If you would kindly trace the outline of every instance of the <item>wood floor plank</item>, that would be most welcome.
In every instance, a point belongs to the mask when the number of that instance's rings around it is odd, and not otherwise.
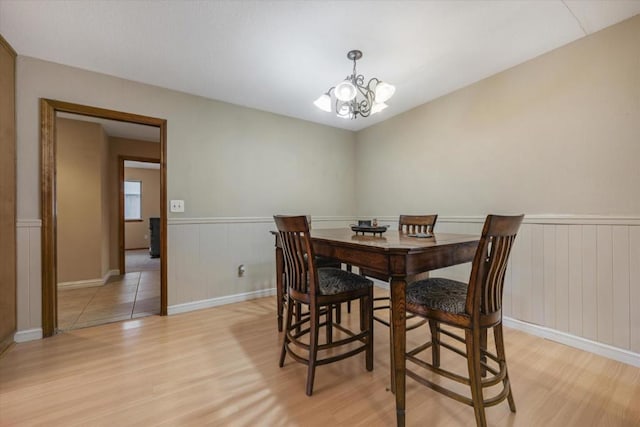
[[[276,330],[274,297],[166,317],[154,316],[67,332],[44,340],[16,344],[0,358],[0,425],[95,426],[165,425],[274,426],[390,426],[395,424],[395,403],[389,390],[388,329],[376,323],[374,372],[365,371],[364,355],[317,368],[314,396],[308,398],[304,392],[306,368],[288,358],[283,368],[278,367],[281,337]],[[636,400],[640,393],[640,369],[510,329],[505,329],[507,355],[518,412],[512,415],[506,403],[487,409],[489,424],[496,426],[576,426],[599,425],[640,426],[640,408]],[[473,409],[407,380],[407,425],[454,426],[474,425]],[[466,365],[463,358],[444,352],[442,365],[464,371]],[[428,335],[426,330],[411,331],[409,345],[416,344]],[[344,312],[343,321],[357,323],[357,305],[349,316]]]

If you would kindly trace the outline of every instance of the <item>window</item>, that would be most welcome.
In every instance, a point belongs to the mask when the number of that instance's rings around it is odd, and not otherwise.
[[[125,199],[124,204],[124,216],[125,220],[142,220],[141,211],[141,181],[124,181],[124,188]]]

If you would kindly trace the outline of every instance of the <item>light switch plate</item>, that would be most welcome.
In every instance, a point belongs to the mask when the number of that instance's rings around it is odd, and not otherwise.
[[[184,201],[182,200],[171,200],[170,203],[170,211],[173,212],[184,212]]]

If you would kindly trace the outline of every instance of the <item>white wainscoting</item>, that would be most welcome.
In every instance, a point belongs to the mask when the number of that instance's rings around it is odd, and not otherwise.
[[[222,218],[172,218],[168,220],[168,300],[170,313],[182,312],[190,308],[199,308],[212,304],[216,305],[221,301],[235,302],[249,295],[257,295],[275,288],[274,236],[269,232],[276,229],[272,217],[256,217]],[[353,217],[312,217],[313,228],[344,227],[353,222]],[[238,277],[238,267],[242,264],[245,268],[245,275]]]
[[[41,300],[42,296],[41,275],[41,221],[37,219],[25,219],[17,221],[17,322],[17,331],[15,340],[19,342],[32,339],[38,339],[42,337],[42,321]]]
[[[506,278],[504,301],[504,315],[514,320],[510,326],[519,327],[525,323],[529,332],[537,330],[539,335],[571,345],[588,342],[586,349],[633,364],[640,363],[640,250],[640,217],[600,216],[538,215],[525,218],[515,245]],[[169,223],[169,290],[170,311],[179,312],[205,304],[217,304],[224,300],[235,301],[234,296],[253,295],[274,287],[273,237],[268,233],[275,228],[271,217],[171,219]],[[485,217],[440,216],[435,230],[441,232],[480,234]],[[314,227],[343,227],[355,221],[356,217],[313,217]],[[470,263],[433,272],[433,276],[441,275],[463,281],[469,280]],[[378,216],[379,223],[397,228],[397,217]],[[245,277],[237,278],[237,266],[243,263],[247,270]]]
[[[531,333],[537,324],[539,335],[575,346],[577,342],[590,344],[579,348],[593,349],[600,343],[600,351],[593,351],[611,357],[613,347],[622,350],[615,359],[640,366],[640,217],[604,216],[533,215],[525,218],[515,243],[506,276],[504,296],[504,315],[521,322],[511,322],[510,326],[519,327],[524,322],[529,325],[525,329]],[[445,217],[438,218],[435,231],[480,234],[485,217]],[[440,275],[463,281],[468,280],[470,268],[469,264],[433,272],[432,276]],[[397,218],[383,217],[381,223],[396,224]],[[569,337],[583,338],[578,340]]]
[[[576,342],[588,342],[591,349],[602,346],[600,354],[640,366],[640,217],[547,215],[532,215],[525,218],[516,242],[507,273],[504,300],[504,315],[519,322],[510,322],[516,326],[526,324],[528,331],[537,331],[542,336],[576,346]],[[173,218],[168,220],[168,285],[169,311],[173,313],[269,294],[275,286],[274,240],[270,232],[275,226],[271,217],[242,217],[238,218]],[[18,226],[18,331],[32,331],[41,328],[40,220],[20,220]],[[485,217],[440,216],[435,231],[479,234]],[[354,222],[356,217],[313,217],[313,227],[318,228],[344,227]],[[441,275],[463,281],[469,280],[470,263],[433,272],[432,276]],[[379,222],[397,228],[397,217],[378,216]],[[246,274],[238,278],[237,267],[244,263]],[[610,356],[620,349],[620,357]]]

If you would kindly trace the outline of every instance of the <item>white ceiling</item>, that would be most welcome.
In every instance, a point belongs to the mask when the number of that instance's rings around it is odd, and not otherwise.
[[[359,130],[640,13],[640,0],[424,1],[120,1],[44,1],[0,0],[0,31],[20,55],[30,56],[276,113],[352,130]],[[396,85],[397,91],[386,110],[372,117],[344,120],[317,109],[312,103],[318,96],[350,73],[352,64],[345,57],[350,49],[361,49],[365,55],[358,63],[358,71],[368,79],[374,76]]]
[[[145,162],[135,161],[130,161],[126,160],[128,161],[124,161],[124,167],[127,168],[131,168],[152,169],[160,169],[160,164],[158,163]]]
[[[65,113],[57,113],[57,118],[63,118],[91,122],[101,124],[107,136],[154,142],[160,142],[160,130],[158,127],[132,123],[92,117],[75,114]]]

